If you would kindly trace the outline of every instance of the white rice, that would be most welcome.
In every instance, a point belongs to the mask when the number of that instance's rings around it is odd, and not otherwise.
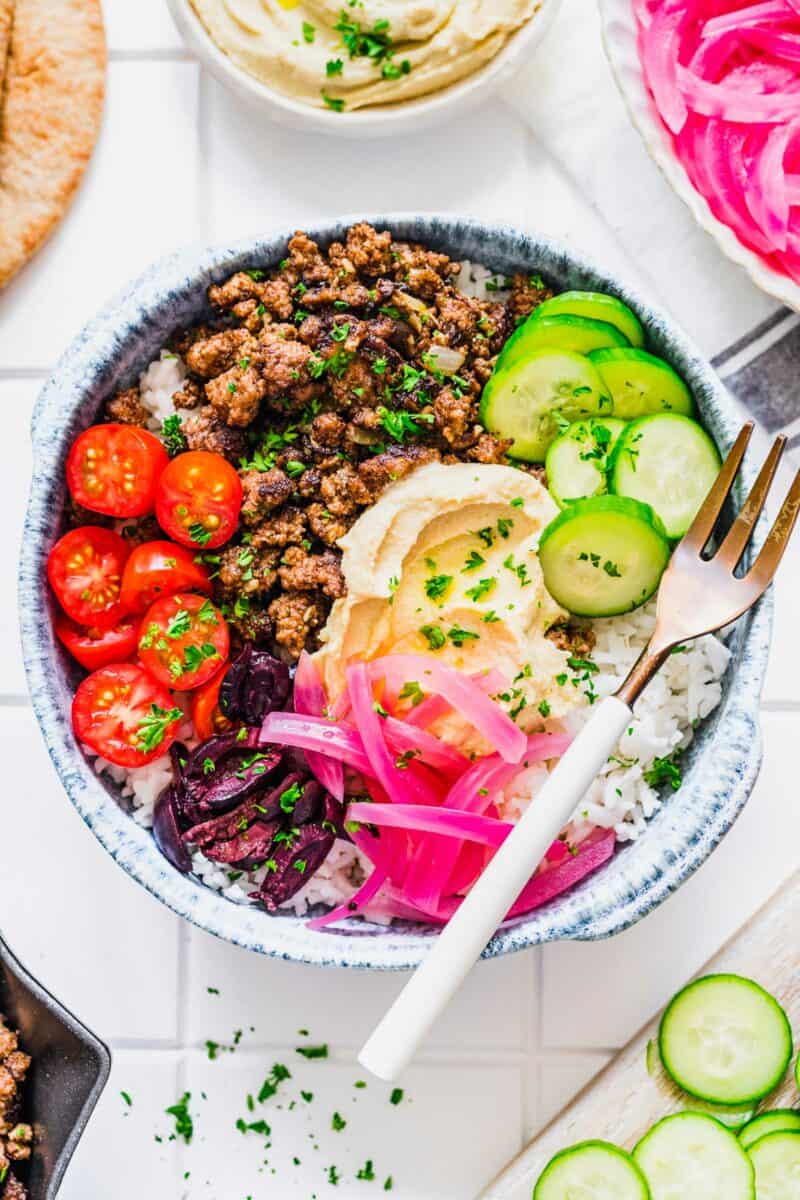
[[[580,840],[594,827],[612,828],[620,841],[636,840],[664,799],[644,778],[656,759],[666,758],[690,745],[696,725],[712,712],[721,700],[721,682],[731,655],[722,640],[710,635],[689,644],[684,651],[672,655],[637,703],[631,724],[601,773],[580,803],[566,832],[572,840]],[[615,692],[647,643],[655,626],[655,601],[629,615],[591,622],[597,642],[591,657],[599,669],[591,679],[599,700]],[[330,855],[306,885],[284,906],[302,916],[314,904],[336,905],[350,899],[371,869],[370,864],[349,842],[337,841]],[[129,771],[95,759],[95,769],[118,783],[137,823],[146,828],[152,827],[154,805],[171,778],[169,759],[165,757],[144,768]],[[164,419],[176,411],[171,396],[181,388],[188,372],[180,357],[164,351],[140,376],[141,401],[152,412],[151,428],[158,432]],[[195,876],[236,903],[253,904],[250,896],[264,877],[265,869],[242,873],[213,862],[196,850],[192,860]],[[465,261],[455,284],[464,294],[481,299],[506,299],[505,278],[476,263]],[[500,806],[505,817],[515,820],[535,798],[547,778],[547,768],[539,764],[518,775]],[[575,733],[593,714],[589,705],[576,710],[568,724]]]

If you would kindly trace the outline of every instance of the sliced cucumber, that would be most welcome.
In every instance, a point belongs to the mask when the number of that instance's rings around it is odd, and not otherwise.
[[[644,333],[640,321],[629,307],[615,297],[602,293],[575,291],[569,291],[555,296],[539,305],[532,314],[533,318],[537,319],[558,314],[569,314],[605,322],[615,326],[632,346],[639,347],[644,346]]]
[[[633,1200],[652,1200],[648,1184],[640,1169],[629,1155],[612,1144],[600,1141],[588,1141],[567,1149],[556,1155],[545,1168],[534,1188],[533,1200]]]
[[[728,1105],[742,1104],[761,1099],[776,1087],[785,1073],[792,1055],[792,1034],[785,1012],[773,997],[753,981],[734,975],[710,975],[692,983],[675,996],[663,1015],[659,1032],[659,1047],[664,1067],[682,1090],[709,1102]]]
[[[510,365],[533,351],[544,348],[565,349],[584,354],[610,347],[622,348],[631,346],[628,340],[614,325],[605,321],[570,315],[539,316],[540,310],[536,310],[514,333],[505,344],[498,361],[498,367]]]
[[[631,422],[617,442],[610,468],[609,484],[612,492],[649,504],[661,519],[670,538],[678,539],[687,531],[718,474],[722,462],[713,441],[698,423],[682,415],[662,413]]]
[[[685,1112],[665,1118],[653,1127],[634,1148],[633,1157],[647,1178],[654,1200],[755,1200],[754,1167],[736,1137],[713,1118],[705,1114]]]
[[[750,1147],[748,1151],[755,1173],[757,1200],[797,1200],[800,1195],[800,1132],[777,1131],[765,1136]]]
[[[646,1064],[648,1073],[668,1104],[673,1107],[704,1113],[713,1117],[727,1128],[735,1132],[739,1131],[754,1119],[757,1109],[757,1102],[752,1102],[741,1105],[727,1106],[709,1103],[690,1096],[678,1088],[662,1064],[657,1038],[649,1040],[646,1053]]]
[[[505,369],[497,367],[485,386],[480,407],[480,420],[489,431],[514,439],[509,453],[512,457],[529,461],[543,462],[548,447],[564,424],[590,416],[611,414],[611,402],[598,375],[586,357],[571,351],[542,349]]]
[[[616,442],[626,424],[612,417],[602,417],[574,423],[550,445],[545,459],[548,489],[561,508],[577,500],[607,492],[607,465]]]
[[[680,376],[663,359],[636,348],[610,348],[593,351],[591,357],[613,399],[615,414],[624,419],[632,419],[665,411],[670,411],[689,416],[694,415],[694,403],[691,391]]]
[[[746,1150],[760,1139],[776,1132],[787,1132],[800,1133],[800,1112],[792,1109],[776,1109],[761,1113],[743,1127],[739,1133],[739,1140]]]
[[[557,516],[541,534],[539,556],[547,589],[557,602],[574,614],[591,617],[610,616],[629,611],[644,603],[656,590],[670,555],[669,543],[657,517],[647,505],[613,496],[598,496],[572,504]]]

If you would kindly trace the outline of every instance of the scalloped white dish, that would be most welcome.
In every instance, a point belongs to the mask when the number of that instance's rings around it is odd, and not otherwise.
[[[745,247],[730,229],[713,215],[705,199],[694,188],[683,166],[675,154],[669,133],[659,118],[645,82],[637,47],[636,19],[631,0],[599,0],[605,51],[628,112],[648,151],[678,196],[687,206],[698,224],[714,239],[721,250],[732,262],[741,267],[761,290],[795,310],[800,312],[800,286],[787,276],[772,269],[756,254]]]

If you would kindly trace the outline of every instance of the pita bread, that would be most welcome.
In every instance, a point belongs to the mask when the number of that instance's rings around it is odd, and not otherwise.
[[[43,243],[62,217],[83,175],[98,135],[103,109],[106,54],[100,0],[0,0],[0,289]]]

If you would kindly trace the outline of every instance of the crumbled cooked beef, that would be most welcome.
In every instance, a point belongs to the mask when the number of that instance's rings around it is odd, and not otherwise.
[[[109,421],[140,426],[145,429],[152,416],[151,412],[142,403],[138,387],[133,387],[118,393],[107,401],[105,408],[106,416]]]
[[[244,494],[241,518],[244,524],[251,527],[260,524],[266,516],[284,503],[292,494],[293,488],[289,476],[277,467],[264,472],[254,469],[247,469],[240,472]]]
[[[270,603],[268,612],[274,626],[274,635],[276,643],[287,652],[292,659],[297,659],[304,648],[310,650],[316,648],[315,635],[327,618],[328,606],[320,597],[312,593],[285,591]]]
[[[428,461],[506,463],[510,441],[487,431],[480,421],[479,401],[499,352],[519,321],[552,293],[537,275],[516,274],[507,288],[485,299],[467,296],[456,287],[461,265],[439,251],[400,240],[363,222],[351,227],[341,240],[323,248],[301,231],[294,234],[278,267],[255,264],[208,288],[211,315],[201,324],[175,334],[170,347],[184,359],[189,375],[172,401],[181,414],[186,447],[219,453],[238,469],[244,493],[238,534],[214,558],[214,597],[223,604],[236,642],[251,639],[289,660],[314,647],[332,602],[344,593],[338,544],[361,514],[389,486]],[[109,401],[107,416],[144,423],[147,417],[135,388]],[[457,352],[455,368],[441,366],[436,350]],[[83,523],[105,524],[104,519],[88,513]],[[516,464],[536,476],[537,466]]]
[[[8,1025],[0,1013],[0,1197],[4,1200],[27,1200],[27,1190],[11,1166],[24,1163],[31,1157],[33,1137],[33,1131],[30,1125],[21,1121],[22,1109],[22,1088],[31,1064],[31,1058],[20,1049],[18,1036]]]
[[[247,454],[248,444],[244,431],[226,423],[221,419],[212,405],[205,404],[184,418],[181,423],[181,430],[188,450],[202,450],[219,454],[236,465]]]
[[[585,658],[591,655],[596,643],[596,636],[594,630],[589,626],[583,625],[576,621],[565,621],[551,626],[546,632],[545,636],[559,649],[579,658]]]
[[[281,565],[278,569],[278,575],[286,592],[313,592],[320,590],[331,599],[337,599],[345,594],[346,589],[339,556],[328,549],[317,555],[309,553],[301,547],[293,546],[287,549],[281,560]]]

